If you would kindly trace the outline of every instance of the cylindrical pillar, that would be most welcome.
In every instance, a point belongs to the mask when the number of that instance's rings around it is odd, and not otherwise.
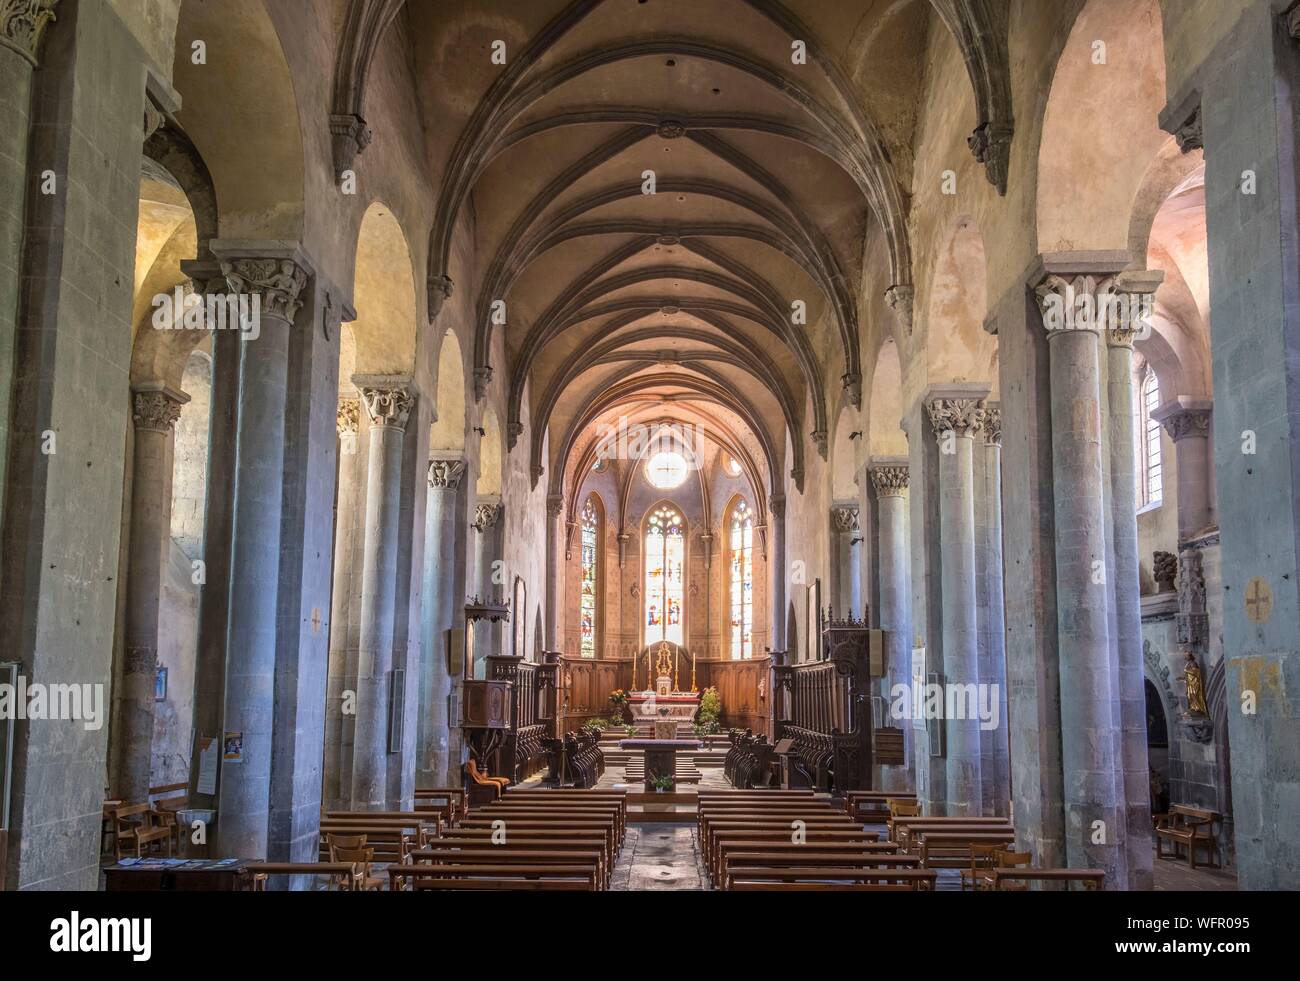
[[[559,578],[562,565],[560,554],[560,544],[562,536],[561,524],[563,520],[563,495],[548,495],[546,504],[547,512],[546,543],[546,571],[545,594],[546,614],[545,619],[546,651],[559,652],[559,610],[558,606]]]
[[[1205,400],[1180,399],[1174,403],[1163,406],[1153,415],[1164,426],[1175,446],[1178,479],[1177,483],[1178,531],[1180,544],[1205,532],[1214,525],[1211,500],[1211,482],[1213,478],[1209,440],[1211,415],[1210,403]]]
[[[421,611],[420,709],[417,744],[416,787],[447,786],[452,773],[448,702],[451,690],[446,635],[452,624],[454,539],[459,485],[466,468],[465,461],[457,459],[433,459],[428,466],[425,540]]]
[[[973,457],[974,437],[983,423],[983,403],[976,399],[940,398],[926,404],[940,449],[940,538],[945,709],[945,766],[946,782],[945,813],[951,816],[975,816],[983,813],[980,768],[980,729],[978,687],[978,622],[977,618]]]
[[[1001,407],[989,406],[986,411],[983,429],[984,476],[985,484],[983,499],[985,510],[982,521],[985,536],[987,643],[987,670],[982,670],[981,681],[989,687],[990,698],[997,701],[997,725],[989,730],[991,754],[984,762],[985,770],[991,770],[991,789],[994,815],[1005,816],[1010,812],[1010,748],[1006,677],[1001,488]]]
[[[352,561],[356,535],[356,512],[360,489],[357,450],[360,404],[358,399],[347,398],[339,401],[337,416],[338,448],[338,483],[335,512],[334,556],[325,719],[325,748],[322,796],[327,809],[347,809],[351,795],[351,759],[355,713],[355,655],[349,672],[348,643],[352,589]]]
[[[224,733],[231,753],[238,752],[237,762],[228,755],[221,770],[215,854],[264,859],[267,850],[272,750],[288,357],[290,332],[309,273],[300,259],[281,255],[274,258],[236,256],[222,249],[220,265],[233,292],[249,297],[248,325],[258,327],[241,335],[239,409],[226,661]],[[260,302],[260,318],[253,314],[251,302]]]
[[[493,582],[496,577],[495,566],[499,553],[497,528],[503,508],[500,501],[481,499],[475,505],[473,522],[474,566],[474,582],[475,596],[486,603],[502,599],[504,583]],[[498,637],[502,624],[486,619],[480,619],[474,623],[473,664],[465,664],[465,678],[486,678],[486,656],[501,653],[500,645],[495,642],[494,634]]]
[[[899,686],[910,689],[910,672],[911,642],[909,561],[906,494],[910,473],[906,464],[873,466],[871,476],[875,490],[878,537],[878,592],[879,596],[878,625],[885,634],[885,667],[887,704],[896,704]],[[890,719],[889,723],[902,729],[904,740],[905,765],[882,768],[883,790],[909,791],[915,788],[915,772],[912,756],[914,750],[911,719]],[[912,703],[909,695],[903,694],[909,709]]]
[[[770,559],[768,566],[771,599],[770,616],[771,650],[788,652],[784,663],[791,664],[799,659],[796,651],[787,651],[786,566],[785,509],[786,502],[784,494],[772,496],[769,502],[771,517],[768,534]]]
[[[351,794],[353,810],[382,810],[394,808],[397,802],[389,800],[387,790],[387,766],[389,723],[389,690],[392,668],[401,476],[404,430],[414,400],[409,390],[402,387],[385,388],[364,386],[360,394],[370,421],[365,530],[364,534],[356,706]]]
[[[1096,278],[1084,275],[1069,281],[1053,275],[1037,290],[1043,307],[1049,347],[1058,636],[1066,853],[1069,866],[1104,869],[1112,886],[1121,885],[1123,819],[1116,793],[1106,571],[1108,550],[1104,504],[1098,334],[1095,319],[1072,314],[1081,300],[1099,295]]]
[[[132,471],[122,694],[118,706],[122,715],[115,757],[116,772],[115,791],[121,799],[131,802],[147,802],[150,783],[160,607],[163,574],[169,563],[172,470],[175,428],[182,406],[188,397],[161,385],[137,388],[133,396],[134,447]]]
[[[1109,431],[1114,560],[1113,594],[1115,599],[1121,724],[1121,747],[1125,820],[1125,854],[1129,889],[1148,891],[1154,887],[1146,706],[1142,651],[1138,537],[1136,517],[1135,420],[1132,380],[1132,350],[1135,322],[1121,321],[1107,330]]]

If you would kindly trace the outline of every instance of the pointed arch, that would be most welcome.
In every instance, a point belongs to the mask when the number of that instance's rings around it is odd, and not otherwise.
[[[588,494],[579,513],[580,547],[579,582],[579,653],[581,657],[595,659],[603,648],[604,588],[605,566],[604,548],[605,532],[605,508],[598,492],[592,490]]]
[[[663,640],[685,647],[686,631],[686,585],[688,573],[688,541],[689,527],[680,507],[670,499],[662,498],[647,509],[641,521],[642,562],[641,633],[643,647]]]
[[[743,495],[735,494],[724,511],[723,528],[726,539],[726,601],[728,613],[728,651],[732,660],[743,660],[753,657],[755,632],[754,572],[756,513]]]

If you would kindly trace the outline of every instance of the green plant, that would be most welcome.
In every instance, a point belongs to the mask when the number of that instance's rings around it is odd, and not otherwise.
[[[700,701],[700,705],[697,715],[697,722],[701,725],[718,725],[722,710],[720,695],[717,688],[711,686],[703,692]],[[710,732],[717,732],[716,728]]]
[[[637,732],[636,726],[632,725],[624,725],[624,731],[628,737],[634,737]]]
[[[674,783],[674,778],[667,776],[655,776],[650,780],[650,784],[655,790],[662,791],[672,790]]]
[[[608,727],[608,720],[601,718],[593,718],[582,724],[582,729],[588,729],[598,733]]]

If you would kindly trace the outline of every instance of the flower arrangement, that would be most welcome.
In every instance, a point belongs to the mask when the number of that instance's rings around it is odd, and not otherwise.
[[[609,696],[608,701],[612,706],[623,707],[628,704],[628,693],[622,689],[615,689]]]
[[[674,785],[674,778],[669,776],[655,776],[649,782],[651,787],[658,792],[666,792],[672,790]]]

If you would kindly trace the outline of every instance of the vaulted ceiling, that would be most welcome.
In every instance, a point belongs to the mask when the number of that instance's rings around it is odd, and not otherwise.
[[[825,456],[829,411],[861,400],[860,282],[868,223],[876,223],[887,246],[890,283],[910,285],[906,195],[925,49],[935,9],[965,53],[982,125],[970,142],[996,184],[1011,118],[998,101],[999,51],[985,0],[716,0],[476,0],[464,3],[408,4],[406,14],[432,161],[442,170],[429,258],[430,315],[457,289],[473,297],[475,396],[482,399],[496,372],[505,375],[510,451],[528,453],[535,482],[545,476],[554,495],[591,451],[595,431],[621,417],[677,420],[711,429],[774,495],[783,484],[785,466],[802,482],[804,435]],[[362,111],[365,69],[374,38],[396,16],[401,0],[354,0],[336,82],[335,144],[345,162],[365,143],[347,135]],[[472,215],[473,263],[456,262],[452,238]]]

